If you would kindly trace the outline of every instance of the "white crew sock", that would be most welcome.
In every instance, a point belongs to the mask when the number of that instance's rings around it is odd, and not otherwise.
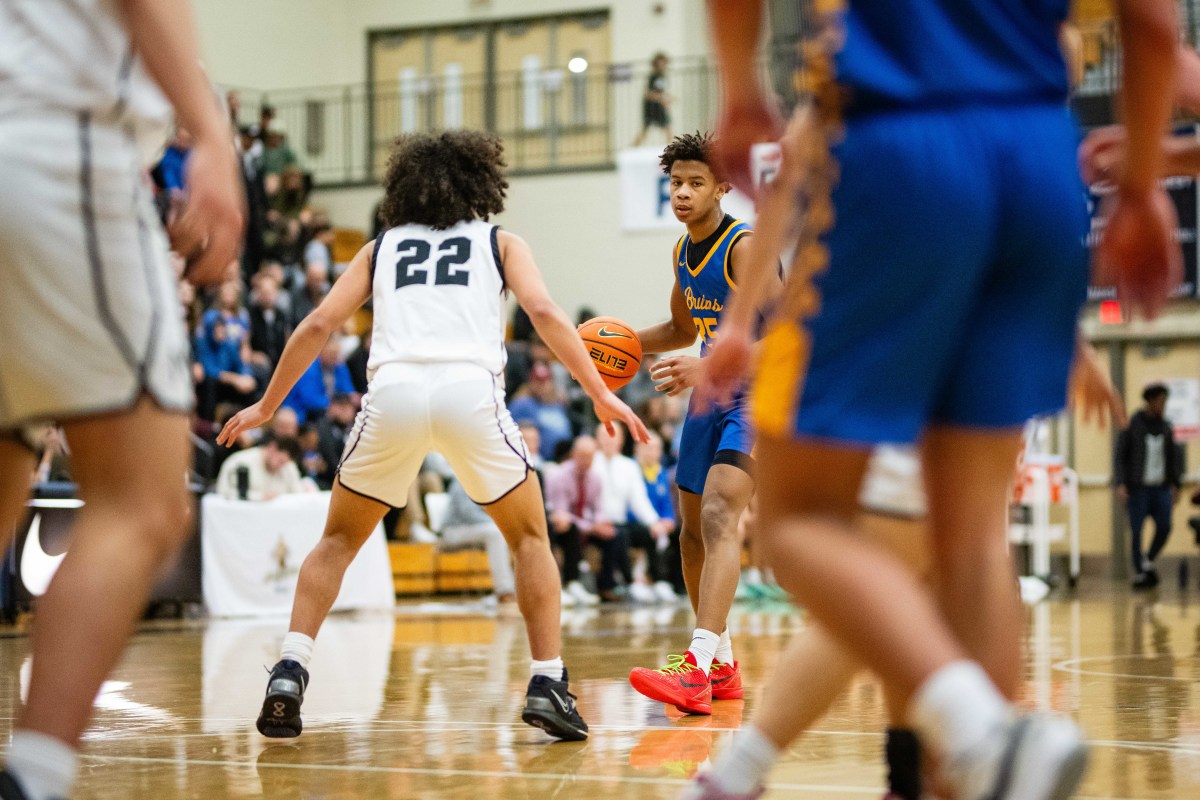
[[[710,672],[712,663],[720,641],[720,634],[696,627],[693,634],[693,639],[688,649],[692,654],[697,662],[697,666],[707,674]]]
[[[563,680],[564,670],[564,665],[561,657],[548,660],[531,660],[531,676],[541,675],[555,681],[559,681]]]
[[[298,662],[302,668],[307,668],[311,659],[315,643],[313,638],[299,632],[289,631],[284,638],[281,650],[280,660],[292,660]]]
[[[715,652],[714,661],[732,665],[734,662],[734,657],[728,627],[726,630],[720,634],[719,642]]]
[[[13,732],[6,764],[6,768],[22,787],[28,800],[51,800],[55,798],[66,798],[70,793],[77,770],[78,755],[76,751],[58,739],[44,734],[26,730],[17,730]]]
[[[718,758],[713,766],[711,774],[722,790],[732,795],[748,795],[764,783],[779,757],[780,749],[753,724],[735,733],[732,743]]]
[[[999,692],[981,667],[973,661],[961,660],[949,664],[933,673],[915,692],[909,703],[908,718],[912,726],[937,755],[953,760],[964,755],[981,744],[1013,717],[1012,707]]]
[[[761,570],[756,567],[750,567],[745,571],[745,576],[747,583],[754,585],[763,583],[763,575]]]

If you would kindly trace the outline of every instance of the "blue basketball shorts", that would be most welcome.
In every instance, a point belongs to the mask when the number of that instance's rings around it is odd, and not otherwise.
[[[832,194],[835,222],[824,238],[829,254],[829,268],[811,280],[819,301],[809,318],[776,320],[766,335],[753,390],[754,422],[763,435],[824,439],[850,444],[913,443],[930,423],[986,429],[1014,428],[1034,416],[1055,412],[1065,405],[1078,314],[1085,298],[1089,262],[1084,240],[1088,225],[1084,190],[1076,165],[1077,126],[1067,110],[1056,105],[885,112],[847,119],[844,138],[833,149],[841,177]]]
[[[731,463],[739,467],[747,464],[753,448],[753,435],[748,404],[745,398],[739,398],[731,407],[713,409],[703,414],[694,413],[690,408],[684,422],[676,471],[676,483],[681,490],[698,495],[703,493],[708,472],[715,463]],[[740,453],[736,461],[722,462],[721,458]]]

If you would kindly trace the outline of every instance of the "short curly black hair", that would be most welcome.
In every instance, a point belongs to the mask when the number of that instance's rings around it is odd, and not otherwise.
[[[669,175],[674,164],[678,161],[698,161],[706,164],[715,171],[712,153],[714,138],[709,132],[698,132],[677,136],[665,148],[660,158],[660,163],[663,173]]]
[[[495,134],[480,131],[455,130],[438,133],[420,133],[403,135],[395,141],[383,182],[385,196],[380,208],[380,217],[387,228],[408,224],[417,224],[444,230],[461,222],[487,218],[503,211],[508,182],[504,174],[503,144]]]

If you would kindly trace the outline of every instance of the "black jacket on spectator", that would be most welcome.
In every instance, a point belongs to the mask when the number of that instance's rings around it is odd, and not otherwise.
[[[1178,488],[1181,484],[1183,471],[1183,461],[1180,449],[1176,444],[1171,424],[1163,418],[1151,416],[1144,411],[1138,411],[1133,415],[1127,428],[1119,434],[1114,459],[1114,484],[1118,486],[1136,487],[1142,485],[1146,461],[1146,435],[1164,435],[1165,485]]]
[[[273,366],[277,365],[291,330],[290,326],[285,314],[276,310],[272,319],[268,322],[266,312],[256,304],[249,309],[250,325],[250,337],[249,342],[251,350],[263,353],[269,357]]]
[[[361,395],[366,393],[368,388],[367,369],[369,358],[369,348],[364,342],[347,358],[346,365],[350,372],[355,391]]]
[[[353,425],[342,426],[330,418],[325,416],[318,424],[318,452],[325,464],[325,470],[317,477],[322,489],[331,488],[341,459],[347,438]]]

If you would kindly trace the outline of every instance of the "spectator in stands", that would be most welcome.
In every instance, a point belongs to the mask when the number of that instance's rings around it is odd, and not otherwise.
[[[667,90],[667,69],[670,61],[665,53],[659,52],[654,55],[651,62],[651,70],[643,97],[642,129],[633,143],[634,147],[641,146],[651,127],[662,128],[668,143],[672,138],[668,108],[670,100]]]
[[[231,126],[234,130],[238,130],[240,126],[241,102],[240,93],[236,90],[228,90],[225,99]]]
[[[567,414],[566,399],[554,383],[550,368],[544,361],[533,364],[528,383],[518,391],[509,407],[510,413],[516,422],[531,421],[538,426],[541,440],[541,458],[553,460],[558,443],[568,441],[572,434],[572,428]]]
[[[325,468],[318,476],[318,485],[324,489],[331,489],[334,478],[348,439],[354,424],[357,411],[353,398],[348,393],[340,392],[332,396],[326,415],[317,425],[318,440],[318,451],[324,462]]]
[[[326,345],[318,358],[302,376],[285,399],[282,404],[295,410],[302,423],[315,422],[321,418],[329,406],[333,396],[338,393],[353,394],[354,390],[349,371],[341,358],[338,341],[331,339]]]
[[[641,469],[650,501],[660,518],[671,527],[668,532],[655,538],[653,544],[658,557],[653,561],[647,559],[647,566],[654,564],[657,570],[654,579],[653,589],[657,598],[665,602],[677,600],[670,567],[667,562],[678,553],[677,543],[679,531],[675,506],[675,493],[673,483],[673,471],[668,469],[665,464],[663,439],[652,430],[649,442],[635,444],[635,457]]]
[[[282,175],[287,167],[298,167],[298,159],[295,153],[287,142],[287,133],[283,123],[272,121],[267,123],[263,156],[263,167],[266,175]]]
[[[266,369],[269,374],[277,364],[291,330],[288,320],[278,307],[280,295],[280,287],[275,277],[269,274],[261,273],[256,278],[256,286],[252,296],[252,304],[249,311],[251,360],[257,365]]]
[[[638,602],[652,602],[659,599],[653,584],[664,580],[659,558],[669,542],[669,536],[674,527],[673,520],[661,518],[650,501],[642,471],[637,462],[621,453],[625,440],[624,428],[616,423],[611,434],[604,425],[597,426],[596,437],[599,451],[590,470],[601,479],[602,488],[603,518],[612,522],[615,530],[611,558],[601,565],[601,573],[598,578],[602,599],[615,600],[613,592],[618,574],[623,578],[632,599]],[[646,558],[648,575],[639,576],[640,580],[634,581],[629,548],[643,549]],[[664,584],[662,600],[674,600],[674,592],[667,598]]]
[[[183,126],[177,126],[174,136],[166,149],[160,162],[158,169],[163,188],[169,192],[182,194],[185,189],[185,175],[186,165],[192,146],[192,136]]]
[[[262,164],[262,143],[254,137],[251,128],[241,128],[240,133],[240,144],[241,164],[244,188],[247,202],[246,227],[242,257],[242,273],[244,278],[251,276],[259,269],[263,257],[265,245],[264,239],[269,205],[266,193],[265,174]]]
[[[455,480],[450,485],[448,491],[449,503],[441,532],[443,546],[448,549],[455,549],[478,545],[483,545],[487,553],[493,588],[493,597],[498,604],[508,604],[516,602],[515,581],[509,548],[500,530],[488,515],[474,502],[469,498],[459,481]]]
[[[544,477],[543,474],[547,465],[540,453],[540,432],[536,424],[531,420],[524,420],[517,425],[524,441],[529,465],[537,472],[540,480]]]
[[[226,459],[219,472],[215,489],[220,496],[232,500],[240,499],[254,501],[271,500],[283,495],[311,491],[311,486],[305,483],[296,464],[301,459],[301,450],[298,440],[292,437],[277,437],[272,434],[265,434],[260,445],[233,454]]]
[[[292,316],[291,322],[294,329],[324,299],[330,287],[327,270],[323,264],[310,264],[306,267],[304,284],[291,294]]]
[[[369,327],[363,334],[357,348],[347,357],[346,361],[356,393],[360,395],[365,394],[367,390],[367,367],[369,360],[372,332]]]
[[[1174,504],[1179,498],[1183,470],[1181,455],[1175,441],[1172,425],[1164,416],[1169,392],[1163,383],[1154,383],[1144,388],[1143,397],[1146,405],[1132,416],[1128,426],[1119,436],[1114,456],[1114,479],[1119,497],[1126,503],[1131,527],[1132,568],[1134,572],[1133,589],[1152,589],[1160,582],[1154,561],[1166,545],[1171,531]],[[1154,520],[1155,534],[1149,549],[1143,555],[1142,528],[1148,515]]]
[[[202,372],[198,395],[201,416],[205,419],[213,419],[216,405],[221,402],[230,402],[243,407],[251,403],[258,385],[247,362],[249,354],[249,315],[241,305],[239,280],[223,283],[218,291],[217,306],[205,312],[194,340],[195,355]]]
[[[326,463],[319,447],[320,439],[317,424],[310,424],[301,427],[298,440],[301,453],[300,462],[298,463],[302,476],[318,488],[325,489],[331,488],[331,485],[322,485],[322,477],[326,472]]]
[[[572,446],[570,459],[548,471],[545,478],[546,498],[552,541],[562,549],[562,602],[564,607],[578,604],[595,605],[600,600],[585,588],[580,580],[583,537],[590,535],[605,554],[612,549],[616,529],[602,517],[602,486],[599,476],[592,471],[597,447],[596,441],[590,436],[583,435],[577,438]]]
[[[323,219],[315,224],[310,241],[306,244],[304,252],[304,261],[306,270],[314,265],[320,265],[324,269],[327,281],[333,280],[333,264],[331,248],[334,238],[333,228],[327,219]]]
[[[300,423],[298,414],[292,409],[286,406],[281,406],[276,412],[269,423],[269,431],[277,437],[284,438],[298,438],[300,433]]]

